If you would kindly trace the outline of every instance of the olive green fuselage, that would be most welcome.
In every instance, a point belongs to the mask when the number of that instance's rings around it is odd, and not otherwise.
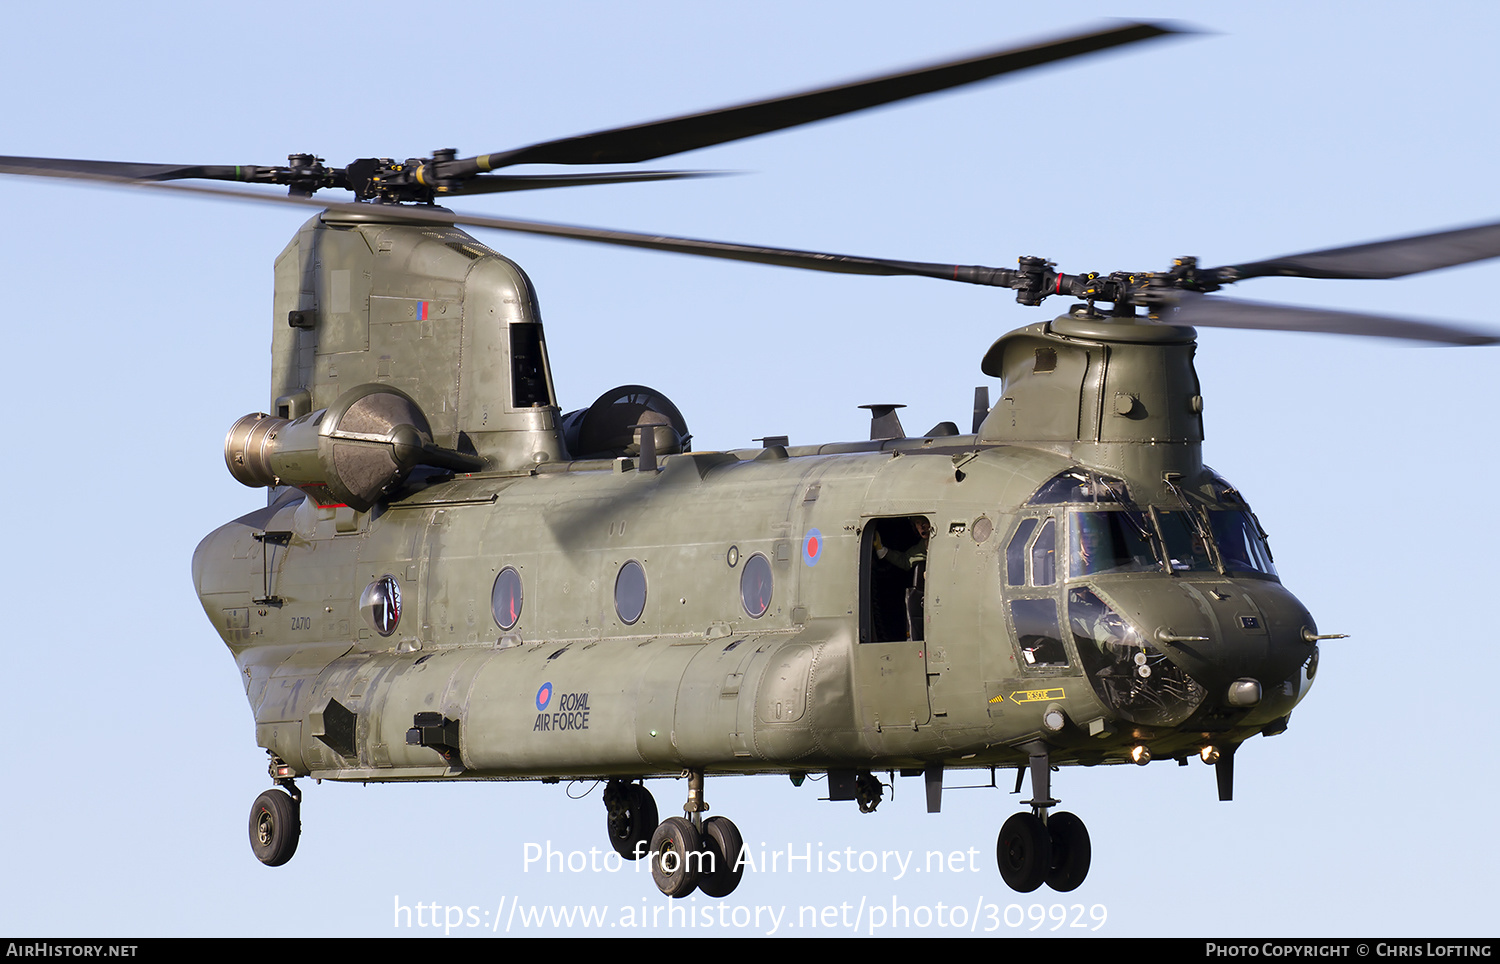
[[[358,780],[783,772],[1014,765],[1043,747],[1054,764],[1121,762],[1142,745],[1160,759],[1279,731],[1316,670],[1315,626],[1280,583],[1247,505],[1200,461],[1202,429],[1192,330],[1077,314],[1002,337],[983,361],[1003,393],[976,434],[716,453],[675,452],[653,460],[626,445],[612,458],[569,461],[533,291],[520,269],[458,230],[408,224],[373,205],[371,215],[313,218],[278,260],[271,402],[277,418],[254,444],[231,433],[228,462],[300,473],[272,490],[271,504],[208,535],[194,555],[194,578],[206,612],[240,666],[260,743],[298,775]],[[923,518],[931,527],[920,578],[892,570],[884,557]],[[363,512],[329,495],[348,480],[384,489]],[[410,460],[436,457],[450,470],[410,472]],[[355,424],[353,399],[369,400],[369,424]],[[391,410],[419,426],[375,423]],[[905,630],[892,632],[891,610],[903,609]],[[485,468],[452,475],[455,458]],[[1101,545],[1123,564],[1100,564]]]
[[[448,480],[339,527],[339,511],[298,496],[219,529],[201,545],[195,563],[205,607],[242,668],[260,743],[303,774],[361,780],[494,776],[531,777],[675,773],[687,768],[739,772],[1009,764],[1025,759],[1021,745],[1045,738],[1055,762],[1117,762],[1144,736],[1157,755],[1193,752],[1209,732],[1234,743],[1288,712],[1306,681],[1236,718],[1182,729],[1139,727],[1121,719],[1097,698],[1071,635],[1063,665],[1028,668],[1006,607],[1005,547],[1028,495],[1071,462],[1046,453],[1004,445],[983,450],[956,468],[950,453],[919,445],[893,451],[747,459],[725,453],[668,456],[659,472],[640,472],[629,461],[570,465],[520,478]],[[1254,674],[1269,659],[1295,681],[1298,662],[1269,652],[1299,631],[1306,614],[1274,580],[1139,572],[1056,583],[1053,599],[1072,585],[1094,585],[1147,627],[1226,641],[1227,679]],[[864,529],[879,519],[919,516],[932,520],[922,640],[869,641]],[[387,574],[400,585],[400,621],[383,637],[358,611],[362,591]],[[1270,634],[1234,651],[1230,611],[1215,613],[1203,600],[1216,589],[1271,621]],[[752,619],[741,598],[740,573],[755,553],[769,559],[773,580],[768,611]],[[458,723],[457,755],[405,742],[416,715],[428,711]],[[646,573],[645,609],[631,626],[615,612],[615,583],[621,567],[633,559]],[[496,576],[506,566],[520,573],[523,595],[516,625],[502,631],[490,603]],[[334,700],[354,717],[342,736],[328,714]],[[1061,708],[1068,724],[1054,732],[1042,723],[1047,708]],[[285,546],[255,540],[263,531],[292,533]],[[254,602],[266,584],[277,602]]]

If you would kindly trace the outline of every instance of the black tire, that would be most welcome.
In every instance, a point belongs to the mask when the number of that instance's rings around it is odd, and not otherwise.
[[[742,878],[744,869],[742,857],[744,847],[742,837],[735,824],[727,818],[715,816],[703,821],[703,845],[709,856],[709,862],[705,863],[698,884],[698,889],[708,897],[721,898],[728,896],[736,889]]]
[[[997,861],[1001,875],[1006,884],[1017,892],[1028,893],[1040,887],[1051,867],[1051,843],[1047,828],[1039,818],[1029,813],[1016,813],[1004,823],[997,839]]]
[[[650,841],[650,855],[652,876],[659,889],[664,895],[675,898],[687,897],[698,886],[703,858],[702,838],[698,830],[685,818],[672,816],[658,826]]]
[[[630,784],[621,791],[620,805],[611,810],[607,819],[607,826],[610,843],[619,855],[626,859],[637,860],[649,853],[650,844],[658,823],[658,810],[652,794],[641,784]]]
[[[268,790],[255,799],[249,819],[249,838],[254,855],[264,864],[273,867],[283,865],[295,855],[300,835],[300,805],[285,792],[278,790]]]
[[[1081,885],[1086,877],[1091,863],[1091,846],[1089,834],[1082,820],[1071,813],[1061,812],[1049,816],[1047,823],[1051,846],[1051,865],[1045,879],[1048,886],[1055,891],[1069,892]]]

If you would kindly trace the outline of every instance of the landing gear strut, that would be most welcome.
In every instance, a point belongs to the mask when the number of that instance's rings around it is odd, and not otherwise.
[[[263,792],[255,800],[249,817],[249,835],[252,851],[261,862],[272,867],[283,865],[294,856],[300,837],[300,811],[301,793],[288,774],[290,769],[273,758],[271,772],[278,788]]]
[[[650,860],[653,879],[663,894],[675,898],[686,897],[696,889],[709,897],[720,898],[727,896],[737,888],[743,873],[743,840],[734,822],[722,817],[701,818],[709,808],[703,798],[703,771],[691,769],[688,773],[688,799],[684,806],[684,816],[666,818],[651,835],[645,856]],[[612,816],[611,824],[612,840],[614,824]]]
[[[997,862],[1002,878],[1014,890],[1025,893],[1034,891],[1044,883],[1056,891],[1067,892],[1081,885],[1087,875],[1091,860],[1091,845],[1086,827],[1081,819],[1068,812],[1048,813],[1049,809],[1060,802],[1050,797],[1050,767],[1046,746],[1035,744],[1028,748],[1033,797],[1028,803],[1032,812],[1014,814],[1003,825],[997,840]]]

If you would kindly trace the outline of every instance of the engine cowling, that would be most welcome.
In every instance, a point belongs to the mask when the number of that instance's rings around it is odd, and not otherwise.
[[[225,461],[233,477],[249,487],[291,485],[306,488],[326,487],[326,503],[342,503],[362,512],[374,505],[381,494],[399,485],[418,464],[461,471],[479,471],[483,460],[434,445],[430,425],[418,404],[408,394],[386,385],[366,384],[347,391],[329,408],[290,420],[253,412],[232,425],[225,442]]]

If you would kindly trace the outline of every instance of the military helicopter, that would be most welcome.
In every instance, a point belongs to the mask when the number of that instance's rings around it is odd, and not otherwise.
[[[1493,339],[1454,327],[1220,302],[1206,293],[1257,275],[1381,278],[1500,254],[1493,226],[1207,270],[1185,259],[1162,273],[1064,274],[1039,257],[1010,268],[961,268],[462,217],[430,206],[440,196],[498,190],[505,155],[458,160],[456,154],[400,163],[375,159],[332,170],[304,154],[284,168],[224,169],[4,158],[4,171],[125,182],[192,177],[288,184],[294,202],[324,207],[278,259],[272,410],[236,422],[225,448],[235,478],[271,489],[268,507],[221,528],[200,546],[193,569],[206,612],[237,658],[276,783],[251,809],[251,845],[267,864],[293,856],[300,825],[297,776],[358,781],[595,778],[608,781],[609,838],[622,855],[647,859],[664,894],[726,896],[737,883],[738,828],[707,813],[703,778],[710,773],[828,773],[833,796],[876,805],[882,770],[923,776],[931,809],[939,807],[944,769],[1013,767],[1032,774],[1032,800],[1001,829],[996,859],[1016,890],[1076,888],[1089,870],[1088,831],[1050,797],[1052,766],[1199,756],[1216,767],[1221,796],[1231,796],[1234,749],[1250,735],[1278,733],[1316,675],[1318,627],[1279,583],[1262,530],[1242,496],[1201,462],[1201,412],[1189,323],[1371,333],[1478,345]],[[556,402],[534,295],[522,271],[462,231],[465,223],[820,270],[927,276],[1014,288],[1025,305],[1067,293],[1082,305],[998,340],[981,367],[1004,384],[996,406],[978,400],[970,433],[948,425],[909,439],[888,405],[874,408],[869,441],[695,453],[683,415],[658,392],[626,385],[565,416]],[[832,115],[783,100],[635,127],[509,152],[510,162],[628,163]],[[1162,35],[1164,29],[1139,24],[1025,49],[1031,63]],[[661,821],[644,779],[688,774],[684,816]],[[323,187],[351,187],[363,203],[326,205],[310,196]],[[632,131],[656,143],[674,129],[692,132],[640,157]],[[889,98],[895,77],[841,88]],[[963,76],[947,64],[901,77]]]

